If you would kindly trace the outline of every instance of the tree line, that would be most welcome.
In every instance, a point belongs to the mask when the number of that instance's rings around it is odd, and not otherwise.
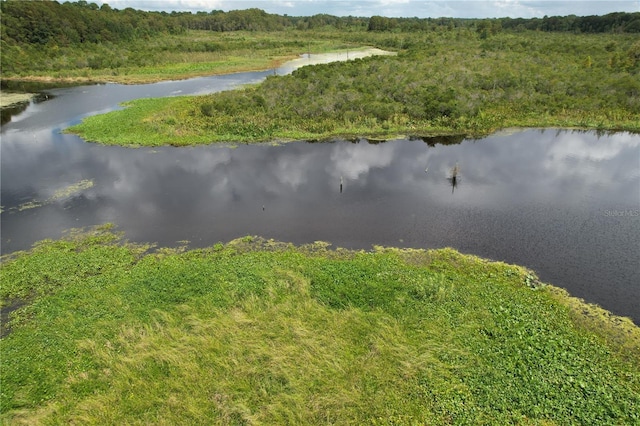
[[[500,19],[501,27],[505,29],[525,30],[535,30],[551,32],[597,33],[640,33],[640,13],[632,13],[616,12],[601,16],[580,16],[571,15],[562,17],[558,16],[526,19],[520,18],[504,18]]]
[[[537,18],[513,18],[477,19],[449,18],[390,18],[379,16],[373,16],[368,21],[368,31],[392,31],[397,30],[402,31],[431,30],[443,27],[450,29],[457,27],[475,27],[479,33],[486,29],[494,33],[503,29],[519,31],[528,30],[550,32],[595,33],[640,33],[640,13],[616,12],[601,16],[578,16],[574,15]]]
[[[112,9],[107,3],[101,6],[81,0],[74,3],[68,2],[61,4],[54,1],[0,1],[0,11],[2,19],[1,35],[3,44],[14,44],[51,45],[66,46],[85,43],[118,42],[147,37],[165,33],[175,34],[184,31],[184,27],[178,21],[167,18],[158,13],[140,11],[130,8],[122,10]]]
[[[0,3],[2,45],[48,45],[67,46],[87,43],[118,42],[151,37],[158,34],[176,34],[191,29],[215,31],[278,31],[293,28],[300,30],[309,30],[321,28],[352,29],[365,29],[371,31],[422,31],[450,29],[461,27],[475,28],[482,36],[488,36],[502,30],[532,30],[552,32],[597,33],[613,32],[622,33],[640,33],[640,13],[613,13],[602,16],[576,16],[533,18],[468,19],[452,18],[390,18],[378,16],[366,17],[339,17],[323,14],[306,17],[299,17],[271,14],[259,9],[235,10],[227,12],[216,10],[209,12],[148,12],[127,8],[122,11],[105,4],[101,6],[84,0],[60,3],[50,0],[30,1],[5,0]]]

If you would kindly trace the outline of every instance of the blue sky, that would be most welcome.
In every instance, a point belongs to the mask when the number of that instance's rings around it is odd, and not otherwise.
[[[307,16],[323,13],[339,16],[366,16],[379,15],[393,17],[446,17],[469,18],[520,17],[527,18],[549,16],[561,16],[573,14],[581,16],[590,15],[601,15],[613,12],[640,12],[640,0],[600,0],[596,1],[574,0],[555,1],[547,0],[471,0],[459,1],[435,0],[260,0],[92,0],[98,4],[107,3],[112,7],[120,9],[131,7],[136,9],[160,11],[201,11],[222,10],[226,11],[240,9],[259,8],[271,13],[294,16]]]

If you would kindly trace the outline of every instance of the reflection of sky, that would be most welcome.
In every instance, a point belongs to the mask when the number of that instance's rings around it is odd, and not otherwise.
[[[117,108],[119,103],[138,98],[148,98],[168,96],[204,94],[230,89],[240,84],[255,83],[265,78],[268,72],[252,72],[190,79],[181,81],[171,81],[153,84],[137,85],[104,84],[47,90],[47,94],[54,95],[50,100],[40,103],[32,103],[25,112],[18,116],[12,118],[11,122],[1,128],[3,133],[19,130],[54,129],[59,130],[79,122],[83,117],[100,113],[104,113]]]
[[[294,143],[277,146],[260,146],[129,149],[87,144],[72,135],[62,135],[50,130],[7,131],[2,138],[2,204],[5,210],[31,200],[45,200],[58,190],[87,178],[96,184],[76,196],[38,208],[2,214],[2,252],[25,248],[38,239],[59,236],[64,229],[113,221],[130,239],[172,245],[181,240],[190,240],[194,246],[204,246],[252,233],[297,243],[325,240],[340,246],[363,248],[376,244],[422,247],[453,246],[465,252],[531,266],[546,279],[616,311],[640,320],[640,273],[638,266],[640,239],[640,216],[613,217],[608,211],[640,211],[640,136],[622,133],[599,138],[594,133],[528,131],[454,145],[430,147],[421,141],[395,141],[374,145],[366,142]],[[460,165],[459,185],[453,193],[448,178],[454,165]]]
[[[351,60],[368,57],[374,55],[395,55],[395,53],[375,48],[367,48],[369,49],[347,50],[342,52],[328,53],[315,53],[310,55],[306,53],[299,58],[289,61],[281,66],[277,71],[277,74],[281,75],[290,73],[296,69],[304,66],[318,64],[325,64],[333,62]]]

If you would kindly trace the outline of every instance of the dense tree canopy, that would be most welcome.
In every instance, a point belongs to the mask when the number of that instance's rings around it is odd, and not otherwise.
[[[176,33],[189,29],[217,31],[274,31],[288,28],[311,29],[328,26],[338,28],[367,28],[371,31],[415,31],[466,26],[478,28],[479,32],[488,35],[501,29],[578,32],[583,33],[626,32],[635,33],[640,32],[640,13],[613,13],[603,16],[587,16],[545,17],[541,19],[505,18],[489,20],[440,18],[390,18],[375,16],[369,18],[339,17],[321,14],[310,17],[292,17],[269,14],[259,9],[201,12],[145,12],[129,8],[119,10],[104,4],[100,7],[84,0],[60,3],[56,1],[24,1],[11,0],[0,2],[2,21],[2,42],[10,44],[26,44],[67,46],[71,44],[127,41],[135,38],[148,37],[161,33]]]
[[[506,29],[524,29],[546,31],[564,31],[582,33],[595,33],[618,32],[636,33],[640,32],[640,13],[629,13],[617,12],[601,16],[588,16],[580,17],[573,15],[562,17],[555,16],[551,17],[546,16],[541,19],[537,18],[530,19],[516,18],[518,19],[505,18],[501,19],[502,27]]]
[[[179,21],[168,19],[160,14],[135,10],[130,7],[119,12],[105,4],[100,8],[94,3],[84,1],[59,3],[54,1],[4,1],[0,3],[2,16],[2,41],[9,44],[34,44],[39,45],[54,44],[60,46],[66,46],[71,44],[127,41],[135,38],[152,36],[159,33],[177,33],[184,30]]]

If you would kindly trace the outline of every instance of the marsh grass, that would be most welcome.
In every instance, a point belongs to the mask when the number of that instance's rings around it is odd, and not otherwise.
[[[626,35],[538,33],[501,33],[487,40],[461,29],[449,32],[393,34],[403,48],[396,57],[383,56],[300,68],[291,75],[269,77],[260,85],[222,93],[171,100],[141,100],[128,103],[126,110],[87,118],[84,122],[69,129],[88,140],[121,145],[194,144],[218,142],[253,142],[364,137],[388,139],[400,136],[458,135],[483,136],[502,128],[519,127],[545,127],[640,131],[640,61],[629,59],[623,66],[611,64],[609,44],[615,43],[618,55],[633,57],[635,39]],[[338,32],[334,37],[342,37],[346,44],[359,33]],[[590,57],[590,66],[584,66],[585,57]],[[384,44],[390,40],[370,39]]]
[[[82,45],[41,49],[34,46],[24,46],[21,51],[19,61],[25,70],[3,72],[2,80],[58,82],[113,82],[125,84],[138,84],[240,72],[274,69],[284,62],[309,51],[320,53],[366,45],[384,37],[380,35],[372,35],[361,42],[344,41],[330,31],[289,31],[257,32],[237,31],[220,33],[208,31],[190,30],[183,34],[175,35],[164,34],[147,39],[142,39],[119,43],[103,43],[87,46]]]
[[[108,226],[85,234],[77,233],[64,240],[40,242],[33,250],[5,258],[0,271],[2,301],[27,300],[28,304],[11,314],[12,332],[0,341],[2,360],[1,418],[8,423],[157,424],[433,424],[456,423],[489,424],[632,424],[640,421],[640,364],[637,327],[629,323],[621,333],[617,317],[591,316],[591,327],[577,320],[575,305],[588,312],[592,308],[575,300],[567,304],[566,295],[538,282],[532,272],[516,266],[487,261],[450,250],[403,250],[378,247],[371,251],[331,250],[323,243],[299,247],[250,237],[202,250],[155,250],[123,242]]]

